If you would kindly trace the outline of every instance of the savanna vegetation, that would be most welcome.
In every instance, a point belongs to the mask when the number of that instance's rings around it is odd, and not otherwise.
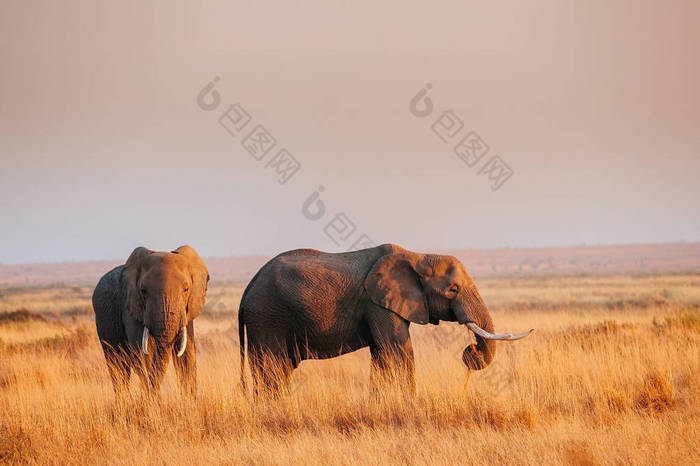
[[[499,332],[535,327],[538,331],[521,342],[499,343],[494,364],[468,377],[461,360],[462,348],[474,338],[454,323],[411,327],[417,363],[417,395],[407,398],[387,387],[374,397],[369,392],[369,354],[367,349],[332,360],[303,362],[294,375],[291,393],[276,400],[254,400],[240,390],[236,310],[244,284],[210,286],[207,308],[196,321],[199,394],[196,401],[180,398],[171,366],[159,402],[144,402],[138,380],[132,380],[131,397],[117,404],[92,319],[89,287],[4,288],[0,290],[0,462],[38,464],[220,464],[467,464],[471,463],[556,464],[700,464],[700,274],[674,275],[487,278],[476,280]]]

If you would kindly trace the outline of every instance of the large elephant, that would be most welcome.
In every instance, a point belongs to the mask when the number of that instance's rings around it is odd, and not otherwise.
[[[171,252],[155,252],[140,246],[134,250],[124,265],[120,265],[104,275],[95,288],[92,299],[97,329],[115,391],[118,397],[127,389],[131,371],[136,371],[147,391],[152,395],[157,394],[172,353],[177,377],[182,391],[190,395],[196,394],[196,365],[194,327],[193,320],[202,312],[209,277],[208,270],[195,250],[189,246],[183,246]]]
[[[249,283],[242,297],[238,315],[241,365],[241,383],[245,388],[245,334],[247,328],[248,352],[256,393],[262,388],[275,391],[288,385],[292,371],[302,360],[331,358],[369,346],[371,354],[371,385],[376,389],[378,377],[386,375],[389,368],[410,391],[415,391],[413,350],[409,332],[410,323],[438,325],[439,321],[455,321],[468,327],[476,336],[476,343],[466,347],[461,357],[469,370],[482,370],[494,359],[496,340],[516,340],[531,333],[497,335],[487,308],[474,283],[462,264],[453,256],[415,253],[389,243],[372,248],[344,253],[326,253],[309,249],[302,249],[282,253],[265,264]]]

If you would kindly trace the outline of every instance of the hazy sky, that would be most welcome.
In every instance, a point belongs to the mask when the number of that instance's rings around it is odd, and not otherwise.
[[[168,250],[189,242],[204,256],[271,254],[298,247],[345,251],[364,233],[377,243],[392,242],[418,250],[700,240],[700,1],[469,1],[412,3],[404,2],[209,2],[41,2],[4,0],[0,17],[0,263],[124,259],[136,245]],[[454,154],[456,144],[474,130],[490,148],[473,168]],[[259,162],[247,151],[241,141],[260,123],[278,142]],[[233,137],[217,121],[237,101],[252,119]],[[463,129],[445,143],[431,127],[448,109],[463,122]],[[271,161],[284,147],[302,167],[283,185]],[[428,82],[433,111],[426,117],[413,116],[408,103]],[[219,107],[207,112],[197,104],[197,94],[216,76]],[[498,155],[514,172],[498,190],[488,169],[492,155]],[[314,221],[315,201],[304,215],[301,204],[322,185],[323,217]],[[356,225],[338,234],[338,212]],[[326,234],[335,232],[338,246]]]

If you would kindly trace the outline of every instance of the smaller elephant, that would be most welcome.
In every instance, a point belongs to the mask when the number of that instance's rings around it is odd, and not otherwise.
[[[413,349],[409,331],[410,324],[437,324],[441,321],[456,322],[475,334],[476,343],[464,348],[462,359],[468,370],[481,370],[488,366],[494,358],[497,340],[516,340],[527,336],[532,330],[518,335],[496,334],[490,314],[473,281],[462,264],[453,256],[414,253],[391,243],[372,248],[344,253],[329,253],[308,249],[290,251],[280,254],[262,267],[248,285],[242,297],[238,315],[241,365],[241,382],[245,387],[245,335],[247,330],[249,359],[256,392],[270,389],[273,393],[287,386],[292,372],[302,360],[332,358],[369,346],[371,357],[370,384],[376,389],[378,380],[393,372],[411,391],[415,391]]]
[[[97,330],[115,392],[118,398],[128,389],[131,370],[135,370],[149,394],[154,396],[158,392],[172,353],[177,376],[182,392],[193,396],[196,392],[196,350],[193,321],[203,310],[209,275],[207,268],[195,250],[189,246],[183,246],[171,252],[155,252],[143,247],[136,248],[125,263],[106,273],[97,284],[92,297]]]

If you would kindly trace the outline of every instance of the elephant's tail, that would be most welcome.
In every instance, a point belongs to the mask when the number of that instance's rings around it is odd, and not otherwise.
[[[242,389],[247,394],[245,371],[245,324],[243,316],[245,311],[245,307],[246,297],[248,293],[252,288],[261,272],[265,267],[264,265],[254,276],[250,281],[246,287],[241,298],[238,314],[239,338],[240,372],[240,381]]]
[[[248,390],[246,388],[245,365],[245,324],[243,318],[243,311],[244,310],[240,309],[238,315],[239,337],[239,344],[240,366],[240,381],[242,389],[244,393]]]

